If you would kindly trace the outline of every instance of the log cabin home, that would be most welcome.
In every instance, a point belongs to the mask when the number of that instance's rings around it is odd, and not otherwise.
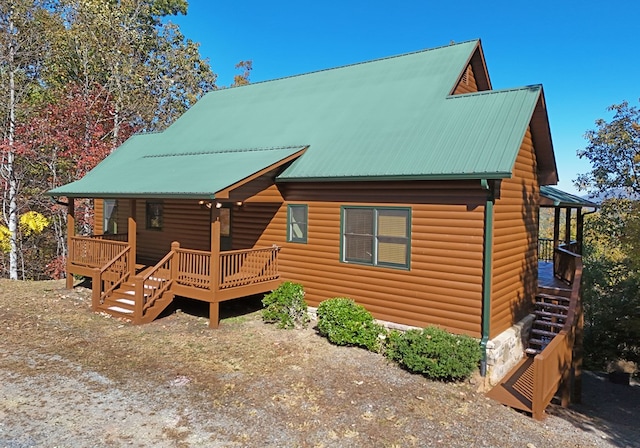
[[[409,328],[435,325],[480,339],[485,354],[481,369],[496,385],[522,360],[538,294],[538,219],[542,186],[557,184],[558,179],[543,90],[540,85],[493,91],[480,41],[476,40],[367,62],[210,92],[162,133],[134,135],[82,179],[49,191],[51,196],[68,198],[68,288],[76,274],[92,278],[93,308],[140,323],[151,322],[178,295],[210,303],[210,327],[218,326],[220,302],[272,290],[285,279],[303,284],[310,307],[332,296],[350,297],[367,308],[379,320]],[[75,198],[94,198],[96,214],[94,235],[75,235]],[[553,249],[561,247],[559,235]]]

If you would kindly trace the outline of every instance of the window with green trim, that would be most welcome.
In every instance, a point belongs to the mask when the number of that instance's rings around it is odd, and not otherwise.
[[[389,267],[409,268],[410,244],[410,209],[406,208],[372,207],[344,207],[342,209],[342,261]]]
[[[287,241],[291,242],[306,243],[307,241],[307,231],[308,209],[307,205],[303,204],[290,204],[288,207],[288,226]]]

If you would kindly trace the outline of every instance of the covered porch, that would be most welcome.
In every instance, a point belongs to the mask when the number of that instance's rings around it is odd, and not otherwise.
[[[68,205],[68,227],[67,288],[73,287],[73,274],[85,276],[92,279],[92,308],[96,311],[104,311],[113,315],[126,318],[137,324],[151,322],[162,312],[176,295],[207,302],[210,308],[210,328],[218,327],[220,302],[269,291],[279,286],[278,254],[279,250],[277,246],[225,251],[220,250],[220,210],[212,207],[210,227],[211,246],[209,251],[182,248],[177,240],[173,242],[168,253],[156,263],[150,264],[137,256],[137,228],[135,199],[130,201],[127,233],[78,236],[73,233],[75,218],[73,200]]]

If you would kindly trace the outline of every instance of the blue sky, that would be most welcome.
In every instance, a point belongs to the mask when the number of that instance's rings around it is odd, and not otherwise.
[[[225,2],[190,0],[187,16],[174,18],[187,38],[200,43],[201,54],[209,60],[221,86],[231,84],[235,73],[234,65],[241,60],[253,60],[251,81],[256,82],[394,55],[479,38],[482,42],[491,81],[495,89],[543,83],[560,180],[558,187],[576,194],[573,182],[578,173],[589,171],[589,162],[577,158],[576,151],[585,146],[584,132],[594,128],[595,119],[612,117],[606,109],[609,105],[626,100],[637,106],[640,95],[640,38],[639,34],[640,3],[635,0],[584,1],[560,0],[471,2],[467,0],[433,2],[429,1],[328,0],[312,2],[286,0]]]

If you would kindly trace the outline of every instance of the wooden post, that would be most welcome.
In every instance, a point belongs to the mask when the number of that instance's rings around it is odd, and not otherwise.
[[[72,260],[73,252],[73,248],[72,237],[75,236],[75,217],[74,198],[68,198],[68,202],[67,223],[67,248],[66,271],[66,289],[73,289],[73,274],[70,269]]]
[[[574,403],[582,403],[582,375],[583,353],[584,327],[584,309],[582,303],[582,298],[580,298],[578,303],[577,310],[578,315],[576,324],[573,351],[573,387],[571,401]]]
[[[97,311],[100,304],[100,299],[102,291],[101,279],[100,270],[99,268],[94,268],[92,275],[92,311]]]
[[[136,199],[130,199],[129,204],[128,231],[128,243],[131,248],[130,251],[130,276],[134,278],[136,271],[136,263],[137,255],[136,257],[137,237],[136,208]]]
[[[175,282],[177,281],[178,275],[178,263],[179,257],[175,256],[175,254],[179,249],[180,247],[180,243],[174,240],[171,244],[171,251],[174,252],[174,255],[171,260],[170,269],[170,278]]]
[[[583,230],[584,226],[584,216],[581,211],[581,208],[577,208],[577,215],[576,220],[577,218],[576,230],[577,252],[578,254],[582,255],[582,250],[584,234]]]
[[[569,245],[571,241],[571,209],[572,208],[568,207],[565,210],[565,244]]]
[[[559,236],[560,214],[560,208],[556,207],[554,210],[554,233],[553,237],[554,241],[554,249],[558,247],[559,245]]]
[[[144,283],[143,276],[139,276],[135,276],[135,283],[134,310],[133,323],[138,324],[142,323],[143,314],[145,302],[144,304],[145,299],[144,294]]]
[[[219,324],[219,304],[217,300],[216,294],[219,288],[220,251],[220,212],[218,208],[213,205],[210,216],[211,258],[210,262],[211,288],[210,317],[209,328],[218,328]]]

